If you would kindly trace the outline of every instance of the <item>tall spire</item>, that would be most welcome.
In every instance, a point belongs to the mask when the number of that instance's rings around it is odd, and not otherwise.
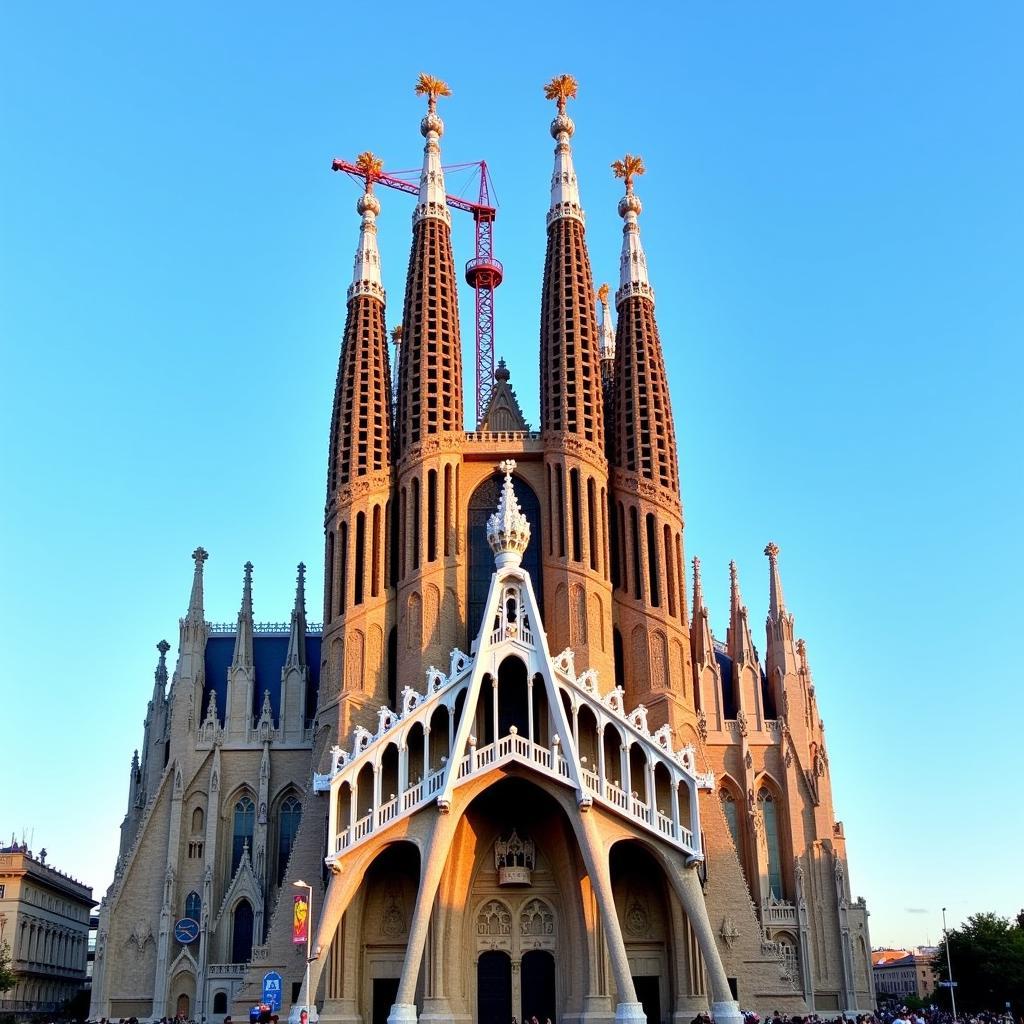
[[[633,178],[646,172],[642,158],[629,153],[611,165],[616,176],[625,180],[625,193],[617,207],[624,220],[619,289],[616,294],[618,325],[616,344],[616,438],[615,464],[621,469],[635,472],[668,491],[672,500],[679,501],[678,455],[664,357],[654,310],[654,294],[648,281],[646,259],[640,242],[638,217],[643,205],[633,189]]]
[[[166,662],[166,655],[170,648],[170,644],[165,640],[161,640],[157,645],[159,656],[158,664],[155,670],[154,679],[154,693],[159,694],[161,698],[165,695],[168,678],[168,674]]]
[[[786,610],[778,564],[779,546],[773,542],[769,542],[763,552],[769,558],[770,572],[770,594],[769,617],[770,621],[778,621],[780,614],[784,614]]]
[[[416,95],[425,95],[428,99],[428,112],[421,121],[420,130],[425,139],[424,156],[420,180],[419,197],[413,217],[414,224],[428,217],[437,218],[450,225],[450,213],[447,207],[444,177],[441,164],[439,140],[444,131],[444,124],[436,109],[438,97],[448,97],[452,92],[444,81],[421,72],[415,89]]]
[[[397,447],[403,455],[429,434],[463,430],[462,372],[457,290],[450,236],[450,216],[447,208],[439,144],[444,125],[436,111],[437,98],[452,94],[445,82],[421,73],[414,91],[428,98],[428,110],[419,127],[426,138],[418,204],[413,219],[413,238],[406,284],[399,369],[398,410],[396,435]]]
[[[356,208],[362,219],[358,246],[354,263],[353,281],[348,290],[347,296],[349,300],[359,294],[367,294],[386,301],[381,275],[380,257],[377,245],[376,217],[380,214],[381,204],[373,192],[373,183],[382,170],[382,161],[369,151],[365,151],[357,157],[356,164],[365,174],[365,191],[357,201]]]
[[[613,162],[612,167],[617,177],[624,178],[626,191],[618,205],[618,212],[624,221],[622,246],[620,256],[620,286],[616,294],[616,307],[620,306],[629,296],[638,295],[654,300],[654,293],[649,281],[645,254],[641,243],[638,218],[642,210],[642,203],[633,190],[633,177],[645,173],[646,169],[640,156],[627,153],[623,159]]]
[[[339,364],[331,426],[328,483],[329,496],[353,478],[377,471],[385,471],[390,467],[391,423],[391,386],[385,326],[385,292],[381,282],[380,256],[377,247],[376,219],[382,206],[373,191],[373,183],[381,172],[382,162],[370,151],[359,154],[356,162],[365,174],[365,189],[355,206],[362,219],[352,281],[347,293],[348,307]]]
[[[204,622],[203,575],[204,564],[208,557],[208,552],[200,546],[195,549],[192,555],[195,564],[193,581],[188,610],[186,618],[188,622]]]
[[[727,638],[727,644],[730,656],[737,666],[756,660],[752,639],[750,634],[747,609],[743,604],[738,575],[738,570],[735,561],[730,561],[730,622]]]
[[[305,640],[306,636],[305,580],[306,566],[301,561],[297,568],[297,576],[295,602],[292,613],[289,645],[286,660],[286,665],[300,667],[306,666]]]
[[[545,87],[545,98],[557,101],[557,113],[550,127],[551,135],[556,140],[554,168],[551,181],[551,199],[547,220],[549,227],[555,219],[571,217],[584,222],[584,215],[581,204],[577,177],[574,169],[570,141],[575,129],[574,123],[566,112],[567,99],[576,98],[578,86],[574,76],[563,74],[554,77]]]
[[[240,668],[251,668],[253,664],[253,618],[252,595],[252,578],[253,564],[248,560],[244,566],[243,595],[237,622],[237,633],[231,669]]]
[[[552,202],[547,216],[548,234],[542,297],[541,352],[541,432],[576,434],[602,448],[604,430],[597,323],[591,266],[585,239],[584,219],[568,141],[575,127],[565,111],[567,99],[576,97],[578,83],[569,75],[559,75],[545,86],[546,98],[557,100],[558,112],[550,128],[558,141],[552,185]]]
[[[714,661],[713,637],[710,624],[710,618],[704,600],[702,585],[700,558],[694,556],[692,560],[693,572],[692,620],[691,631],[694,664],[699,667],[711,665]]]

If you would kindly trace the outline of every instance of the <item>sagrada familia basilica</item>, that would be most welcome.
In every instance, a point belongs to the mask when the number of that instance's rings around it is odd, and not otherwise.
[[[502,366],[478,429],[465,430],[459,310],[440,142],[442,81],[421,75],[423,162],[413,221],[396,385],[392,386],[376,221],[382,206],[373,186],[381,165],[366,154],[359,234],[331,418],[326,490],[323,624],[308,623],[302,564],[290,623],[255,623],[249,562],[236,624],[207,622],[203,591],[206,551],[196,548],[191,592],[171,675],[162,641],[140,751],[133,760],[115,878],[101,906],[90,1017],[242,1019],[272,983],[283,1016],[311,1003],[313,1018],[346,1024],[563,1022],[685,1024],[701,1009],[734,1024],[744,1009],[826,1013],[872,1006],[867,909],[851,895],[843,826],[834,816],[829,757],[807,654],[783,595],[777,546],[766,546],[770,601],[764,659],[756,651],[734,564],[726,641],[713,637],[696,558],[688,589],[675,429],[633,182],[643,166],[635,156],[621,162],[623,236],[614,333],[606,288],[595,291],[571,141],[574,80],[560,75],[545,90],[558,105],[540,316],[540,431],[530,431]],[[295,940],[294,897],[312,895],[310,949]]]

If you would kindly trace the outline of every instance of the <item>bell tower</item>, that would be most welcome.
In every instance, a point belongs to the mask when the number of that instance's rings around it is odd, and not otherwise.
[[[387,703],[386,638],[394,610],[389,598],[387,571],[387,527],[392,467],[391,442],[391,387],[385,323],[385,294],[382,282],[376,223],[381,207],[372,185],[383,164],[367,151],[356,162],[365,173],[365,190],[355,206],[362,219],[339,364],[331,423],[325,526],[324,652],[329,666],[319,694],[318,721],[331,723],[334,738],[345,736],[361,720],[360,710],[374,714],[381,703]]]
[[[426,666],[443,663],[465,628],[457,584],[459,552],[463,544],[460,492],[464,427],[461,349],[456,281],[439,141],[445,126],[437,111],[437,98],[452,95],[442,80],[421,73],[415,92],[427,98],[429,108],[419,127],[425,142],[418,200],[413,217],[413,236],[407,277],[400,352],[396,433],[398,445],[397,501],[397,573],[398,629],[395,641],[399,679],[403,685],[420,679]]]
[[[543,285],[540,342],[541,429],[547,498],[546,537],[542,554],[547,631],[552,652],[571,647],[577,652],[577,668],[597,668],[603,686],[611,687],[614,674],[607,512],[608,466],[605,453],[601,361],[592,272],[585,236],[584,216],[569,142],[576,128],[566,111],[566,102],[577,95],[577,83],[571,75],[558,75],[545,88],[545,96],[557,102],[557,113],[549,128],[556,142],[550,206],[547,216],[547,243]]]
[[[641,157],[628,154],[611,167],[625,181],[625,194],[617,206],[624,223],[620,265],[620,285],[616,295],[618,325],[615,346],[615,431],[612,482],[618,572],[615,591],[615,626],[620,632],[627,705],[646,704],[653,727],[668,723],[682,740],[681,728],[695,736],[696,724],[683,562],[683,525],[675,435],[665,367],[638,220],[643,207],[633,188],[634,177],[645,172]]]

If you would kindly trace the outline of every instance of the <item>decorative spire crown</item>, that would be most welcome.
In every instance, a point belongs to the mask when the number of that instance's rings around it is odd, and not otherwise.
[[[695,615],[704,609],[704,601],[702,588],[701,565],[699,557],[695,556],[692,558],[693,574],[693,611]]]
[[[624,219],[623,240],[620,257],[620,286],[616,294],[616,306],[620,305],[629,297],[639,295],[654,301],[654,293],[649,281],[645,254],[640,239],[638,218],[642,210],[642,203],[633,190],[633,178],[646,172],[642,156],[626,153],[623,159],[614,161],[611,165],[615,177],[624,179],[626,192],[618,205],[618,213]]]
[[[447,207],[444,177],[441,165],[439,140],[444,131],[444,124],[436,110],[437,98],[451,96],[451,90],[443,80],[421,72],[414,90],[417,95],[427,96],[428,112],[421,121],[420,130],[426,141],[419,190],[419,200],[413,216],[413,224],[429,217],[439,219],[450,225],[450,213]]]
[[[364,151],[356,158],[356,166],[364,172],[365,190],[356,202],[356,209],[362,219],[360,227],[359,242],[354,262],[353,279],[347,294],[348,301],[359,295],[368,295],[378,299],[383,303],[387,298],[382,284],[380,258],[377,242],[376,217],[380,214],[381,206],[379,199],[373,193],[373,182],[381,175],[382,161],[369,151]]]
[[[516,460],[504,460],[497,467],[505,476],[496,512],[489,517],[486,528],[488,543],[494,553],[496,568],[519,567],[530,538],[530,524],[522,512],[512,484],[512,474],[516,467]]]
[[[159,660],[155,672],[155,687],[162,692],[167,683],[168,675],[166,663],[166,655],[170,648],[170,644],[165,640],[162,640],[156,645],[159,653]]]
[[[297,568],[297,576],[295,602],[292,613],[288,651],[286,655],[286,664],[298,667],[305,666],[306,662],[305,650],[306,628],[305,581],[306,565],[300,561]]]
[[[557,103],[557,115],[551,123],[550,130],[556,141],[554,170],[551,183],[551,202],[547,218],[547,225],[560,218],[571,217],[583,222],[584,216],[581,204],[578,185],[571,154],[570,140],[575,130],[575,124],[566,112],[567,99],[576,98],[578,89],[577,81],[572,75],[563,74],[554,77],[544,88],[545,97]]]

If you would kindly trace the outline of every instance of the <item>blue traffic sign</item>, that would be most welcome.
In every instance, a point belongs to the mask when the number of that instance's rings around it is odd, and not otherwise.
[[[262,1001],[270,1006],[273,1011],[280,1011],[282,1003],[282,993],[283,981],[281,975],[276,972],[269,972],[263,977],[262,997]]]
[[[174,932],[175,939],[180,943],[186,945],[196,941],[199,935],[199,925],[195,920],[188,918],[182,918],[175,923]]]

